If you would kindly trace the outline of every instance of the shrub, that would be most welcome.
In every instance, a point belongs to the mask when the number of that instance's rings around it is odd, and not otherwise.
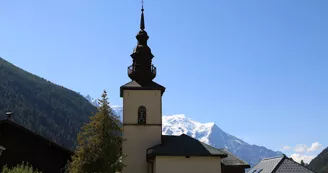
[[[43,173],[39,171],[38,172],[35,168],[34,170],[33,167],[27,163],[21,162],[23,163],[19,164],[16,166],[12,168],[11,169],[6,166],[4,166],[1,173]]]

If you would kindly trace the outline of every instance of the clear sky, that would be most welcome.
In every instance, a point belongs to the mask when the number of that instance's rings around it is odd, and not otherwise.
[[[273,0],[269,1],[257,0],[173,0],[159,1],[145,0],[145,9],[146,29],[150,37],[149,44],[155,56],[154,63],[157,67],[158,73],[156,81],[167,88],[163,98],[163,111],[164,115],[181,114],[201,122],[214,122],[225,131],[242,139],[251,144],[262,145],[275,150],[286,148],[285,152],[296,157],[310,158],[316,155],[322,148],[328,146],[328,40],[328,0]],[[135,36],[139,30],[140,0],[93,1],[87,0],[60,0],[54,1],[32,0],[28,1],[14,0],[1,0],[0,5],[0,56],[18,66],[53,82],[84,94],[89,94],[94,97],[99,97],[104,89],[108,91],[111,103],[115,105],[122,105],[122,100],[119,96],[119,87],[129,81],[126,68],[132,63],[130,55],[136,44]]]

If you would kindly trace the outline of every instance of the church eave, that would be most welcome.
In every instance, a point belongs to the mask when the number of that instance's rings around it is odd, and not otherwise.
[[[185,157],[217,157],[224,158],[228,156],[225,154],[196,154],[192,155],[184,154],[176,154],[172,153],[162,154],[158,154],[153,153],[146,155],[150,158],[153,158],[157,156],[171,156],[182,157],[180,156]]]
[[[165,87],[160,85],[155,82],[151,81],[151,82],[147,84],[142,84],[144,85],[137,83],[139,82],[134,81],[130,81],[130,82],[120,87],[120,97],[123,97],[123,91],[126,90],[159,90],[161,91],[161,95],[163,95],[163,92],[164,94],[166,88]]]

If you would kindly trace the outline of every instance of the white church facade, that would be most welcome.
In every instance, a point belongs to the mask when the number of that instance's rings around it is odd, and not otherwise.
[[[145,30],[144,15],[144,11],[142,8],[140,30],[137,36],[138,43],[131,56],[133,60],[133,64],[128,69],[128,74],[132,81],[120,87],[120,95],[123,99],[123,137],[125,140],[122,147],[123,154],[127,156],[123,158],[123,163],[127,166],[123,168],[122,173],[222,173],[226,173],[230,172],[237,173],[244,173],[246,168],[251,167],[247,163],[239,159],[227,151],[222,149],[217,149],[201,142],[191,137],[184,134],[180,136],[172,136],[162,135],[162,96],[166,89],[152,80],[156,77],[156,68],[152,63],[153,54],[147,44],[148,35]]]

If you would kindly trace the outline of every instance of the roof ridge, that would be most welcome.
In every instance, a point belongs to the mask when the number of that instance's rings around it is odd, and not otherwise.
[[[263,158],[262,161],[264,160],[268,160],[280,158],[286,157],[284,154],[282,155],[273,157]]]
[[[272,171],[272,173],[275,173],[278,169],[281,164],[282,164],[285,159],[289,159],[286,157],[287,156],[283,154],[282,159],[277,163]]]
[[[199,141],[201,144],[208,146],[219,151],[221,151],[225,149],[223,148],[217,148],[203,142]],[[230,153],[232,154],[231,151]],[[196,138],[196,140],[197,140],[197,139]],[[225,151],[224,150],[224,152],[225,152]],[[229,152],[229,151],[228,150],[228,152]]]

